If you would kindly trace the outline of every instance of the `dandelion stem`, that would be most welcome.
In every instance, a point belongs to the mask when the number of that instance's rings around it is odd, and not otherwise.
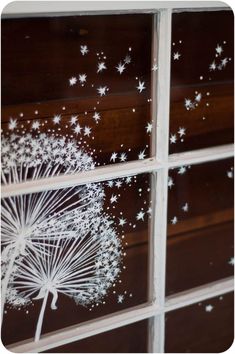
[[[50,293],[47,291],[44,296],[40,312],[38,319],[35,335],[35,342],[39,340],[40,339],[42,326],[44,315],[46,307],[48,297],[48,293]]]

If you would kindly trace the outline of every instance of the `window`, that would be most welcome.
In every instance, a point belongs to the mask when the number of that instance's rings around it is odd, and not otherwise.
[[[143,8],[135,11],[85,12],[72,10],[61,13],[49,12],[14,15],[9,12],[2,20],[2,224],[2,306],[3,312],[2,341],[9,350],[20,352],[176,352],[225,350],[232,343],[233,237],[233,147],[232,143],[233,109],[233,64],[233,17],[229,8],[180,8],[151,9]],[[203,329],[209,327],[211,337],[218,340],[211,342]],[[202,332],[200,343],[195,336],[199,327]],[[186,322],[193,314],[195,319],[189,327]]]

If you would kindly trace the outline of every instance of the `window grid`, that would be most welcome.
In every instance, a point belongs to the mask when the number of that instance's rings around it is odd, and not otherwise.
[[[32,340],[28,340],[14,344],[8,347],[11,351],[18,352],[42,351],[101,333],[145,319],[149,319],[148,352],[164,352],[165,328],[165,312],[186,306],[211,297],[227,293],[233,290],[233,278],[227,278],[180,293],[165,298],[165,266],[167,231],[167,196],[168,190],[167,181],[169,168],[182,165],[202,163],[232,157],[234,153],[233,144],[226,145],[170,155],[168,153],[169,131],[170,76],[171,26],[172,9],[166,8],[158,11],[154,10],[153,40],[152,49],[153,57],[158,57],[159,70],[152,80],[152,90],[154,98],[152,108],[152,119],[154,120],[155,132],[153,133],[152,152],[153,157],[142,161],[129,162],[124,164],[97,168],[96,170],[69,176],[60,176],[39,181],[30,181],[16,185],[2,186],[2,197],[10,196],[66,187],[92,182],[104,181],[109,179],[146,172],[153,172],[153,199],[155,203],[150,246],[149,261],[151,265],[149,275],[150,280],[149,295],[149,303],[128,309],[77,325],[46,334],[36,343]],[[215,7],[201,10],[221,10]]]

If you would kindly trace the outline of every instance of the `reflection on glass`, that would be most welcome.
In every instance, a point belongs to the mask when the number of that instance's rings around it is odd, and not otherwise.
[[[166,316],[166,329],[165,352],[174,353],[186,353],[190,352],[195,353],[219,353],[228,350],[232,344],[234,337],[234,312],[233,308],[234,304],[234,296],[232,292],[228,294],[222,295],[170,312]]]
[[[151,176],[146,174],[115,179],[99,183],[94,183],[62,189],[6,198],[2,200],[2,305],[3,323],[2,338],[5,345],[34,336],[36,341],[40,339],[41,334],[149,301],[148,300],[148,248],[152,206],[151,195]]]
[[[156,58],[151,59],[152,15],[86,16],[53,17],[32,19],[4,19],[2,26],[2,44],[3,48],[2,67],[2,86],[3,90],[2,105],[2,124],[3,146],[4,183],[12,182],[16,183],[29,178],[37,178],[65,173],[73,173],[90,169],[100,165],[119,163],[132,160],[143,159],[150,156],[150,138],[153,125],[150,114],[151,107],[151,76],[157,69]]]
[[[233,255],[233,158],[219,161],[189,166],[182,166],[169,172],[168,187],[169,185],[168,202],[168,231],[166,291],[168,295],[223,278],[232,275],[234,262]]]
[[[186,12],[174,13],[172,17],[171,88],[170,121],[170,139],[169,143],[170,153],[192,150],[233,142],[233,55],[234,51],[233,46],[234,41],[233,36],[233,26],[234,17],[232,11],[206,11],[204,12]]]

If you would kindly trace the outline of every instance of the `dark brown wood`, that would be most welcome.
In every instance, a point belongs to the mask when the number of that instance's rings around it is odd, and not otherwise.
[[[166,314],[166,329],[165,352],[174,353],[220,353],[229,349],[233,342],[234,338],[234,311],[233,306],[234,298],[234,294],[230,292],[230,294],[219,296],[191,306],[176,310]],[[212,309],[208,306],[212,305]]]
[[[204,12],[184,12],[172,14],[172,47],[171,80],[170,129],[170,134],[176,134],[177,138],[177,143],[168,145],[171,153],[191,150],[229,143],[233,142],[233,121],[234,117],[233,110],[233,37],[233,13],[229,11],[208,11]],[[191,99],[193,102],[196,93],[202,93],[202,99],[196,108],[191,110],[186,110],[185,105],[185,99]],[[186,133],[182,141],[177,133],[180,126],[186,128]],[[222,70],[218,69],[222,59],[226,58],[227,62]],[[218,45],[222,47],[222,53],[216,56],[216,51],[215,49]],[[214,60],[217,66],[216,70],[210,70],[209,67]],[[180,53],[180,58],[174,60],[174,53]]]

